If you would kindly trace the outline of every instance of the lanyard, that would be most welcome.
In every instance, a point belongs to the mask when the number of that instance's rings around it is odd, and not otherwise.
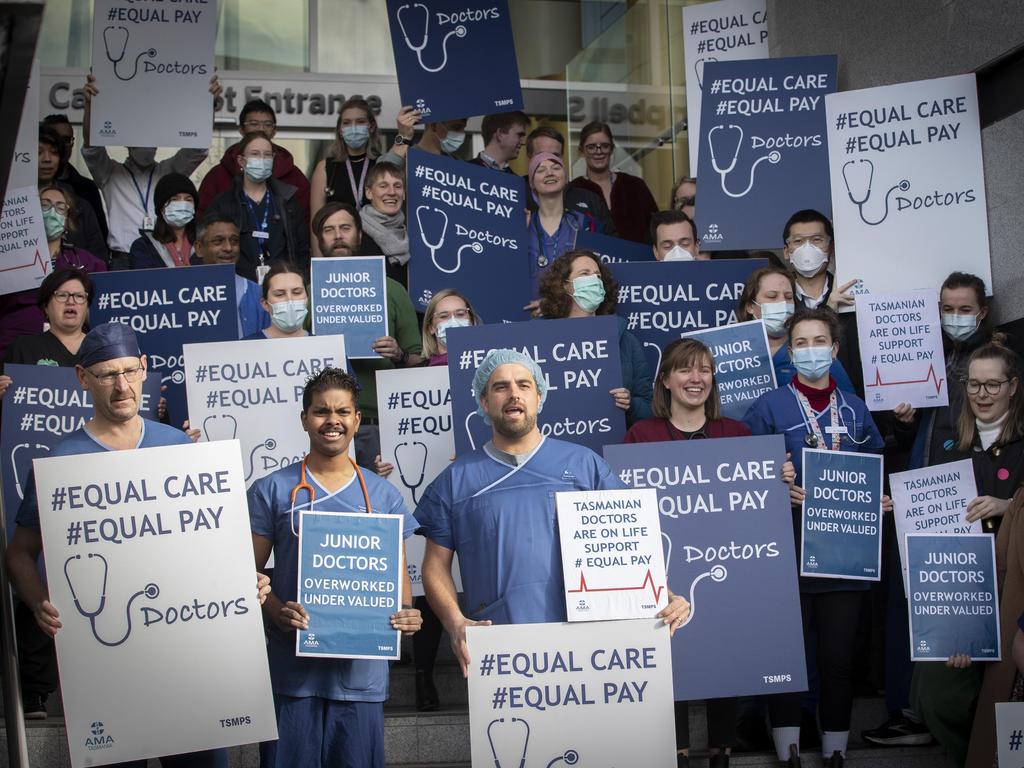
[[[269,253],[269,215],[272,205],[272,198],[268,188],[260,204],[263,208],[262,222],[257,222],[256,210],[251,199],[243,191],[242,195],[247,207],[253,226],[253,231],[251,235],[257,242],[260,253],[260,266],[263,266],[264,255]],[[259,282],[262,283],[262,277],[258,274]]]
[[[360,178],[357,185],[354,174],[352,163],[350,158],[346,158],[346,166],[354,201],[356,208],[360,207],[362,200],[362,196],[365,181],[369,165],[368,157],[364,156]]]
[[[152,184],[156,168],[155,164],[150,172],[147,184],[145,195],[143,195],[142,189],[132,171],[126,165],[124,169],[128,172],[137,192],[138,197],[143,210],[144,216],[148,216],[149,201]]]
[[[810,432],[804,441],[809,443],[812,435],[815,443],[812,447],[829,450],[816,415],[806,396],[790,384],[790,388],[801,408],[805,423]],[[839,450],[841,439],[836,391],[834,389],[830,396],[829,404],[831,427],[828,431],[831,433],[831,450],[835,451]]]

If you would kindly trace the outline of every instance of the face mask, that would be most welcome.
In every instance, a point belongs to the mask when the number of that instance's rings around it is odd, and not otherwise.
[[[794,268],[801,276],[808,277],[813,277],[828,260],[829,255],[809,242],[806,242],[790,254],[790,261]]]
[[[166,223],[172,227],[176,228],[180,228],[185,226],[193,220],[195,211],[193,203],[188,201],[171,201],[165,207],[162,216]]]
[[[693,261],[694,257],[692,253],[678,245],[676,245],[663,256],[662,261]]]
[[[785,322],[794,314],[795,308],[794,303],[780,302],[758,304],[761,311],[761,317],[768,335],[774,338],[779,338],[786,335]]]
[[[968,338],[977,330],[978,322],[977,316],[971,315],[949,314],[941,314],[941,325],[942,329],[951,340],[958,341],[962,341]]]
[[[797,371],[807,379],[816,380],[827,374],[832,364],[832,347],[806,347],[792,350],[792,362]]]
[[[352,149],[359,150],[366,146],[369,140],[369,125],[354,125],[352,126],[346,126],[342,128],[342,137],[345,144]]]
[[[246,158],[245,165],[245,173],[253,182],[262,182],[267,180],[272,175],[273,167],[273,158],[267,158],[252,157]]]
[[[271,318],[274,325],[283,332],[291,333],[300,329],[305,321],[308,311],[304,300],[288,300],[271,305]]]
[[[153,164],[155,160],[156,148],[129,148],[128,153],[129,157],[135,164],[141,168],[145,168]]]
[[[43,213],[43,221],[47,240],[50,241],[60,238],[65,229],[66,223],[66,217],[55,210],[51,210]]]
[[[441,144],[445,152],[449,154],[453,154],[459,150],[464,142],[465,138],[465,132],[461,131],[455,131],[449,130],[448,134],[441,140]]]
[[[572,282],[573,288],[573,298],[575,302],[584,312],[593,313],[605,299],[605,290],[603,282],[599,275],[587,275],[575,278]]]
[[[446,345],[446,336],[447,330],[451,328],[466,327],[470,327],[470,320],[466,318],[459,318],[453,317],[436,326],[435,335],[439,343]]]

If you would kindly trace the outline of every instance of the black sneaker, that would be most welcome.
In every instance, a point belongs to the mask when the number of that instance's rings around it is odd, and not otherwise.
[[[23,694],[23,712],[25,720],[43,720],[47,718],[47,713],[45,705],[47,697],[36,694]]]
[[[912,720],[901,714],[901,715],[888,719],[884,724],[874,729],[863,731],[861,735],[864,741],[878,746],[921,746],[930,744],[934,739],[924,724]]]

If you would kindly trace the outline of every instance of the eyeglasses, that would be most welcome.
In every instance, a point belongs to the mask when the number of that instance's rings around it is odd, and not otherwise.
[[[676,198],[675,203],[677,209],[684,207],[691,206],[695,206],[696,200],[696,195],[692,196],[688,196],[680,197]]]
[[[606,142],[601,143],[591,143],[583,146],[584,151],[590,154],[606,153],[611,151],[613,144]]]
[[[786,244],[795,249],[801,247],[806,243],[809,242],[816,247],[821,248],[830,242],[830,237],[823,235],[813,235],[811,236],[794,236],[786,240]]]
[[[134,368],[97,374],[87,368],[84,369],[94,377],[100,383],[105,386],[113,386],[122,375],[128,383],[133,383],[139,380],[145,369],[141,365]]]
[[[453,318],[462,319],[471,319],[471,314],[469,309],[464,308],[448,312],[437,312],[434,316],[435,322],[444,322]]]
[[[965,389],[969,395],[977,395],[983,387],[987,394],[994,396],[999,394],[1003,386],[1008,383],[1011,379],[981,381],[973,379],[968,379],[964,381]]]
[[[88,294],[81,292],[58,291],[52,294],[52,298],[61,303],[66,303],[70,300],[71,303],[77,305],[82,305],[88,302]]]
[[[55,203],[46,199],[40,199],[40,205],[42,212],[47,212],[54,210],[63,215],[67,215],[69,211],[69,205],[65,202],[57,202]]]
[[[274,129],[276,124],[274,120],[265,120],[261,121],[247,120],[243,123],[243,127],[250,131],[261,130],[265,131]]]

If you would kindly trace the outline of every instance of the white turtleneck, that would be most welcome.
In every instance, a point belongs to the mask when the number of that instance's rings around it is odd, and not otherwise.
[[[1008,411],[994,422],[986,423],[976,419],[976,427],[978,431],[980,441],[983,449],[986,450],[995,442],[1001,432],[1008,415]]]

